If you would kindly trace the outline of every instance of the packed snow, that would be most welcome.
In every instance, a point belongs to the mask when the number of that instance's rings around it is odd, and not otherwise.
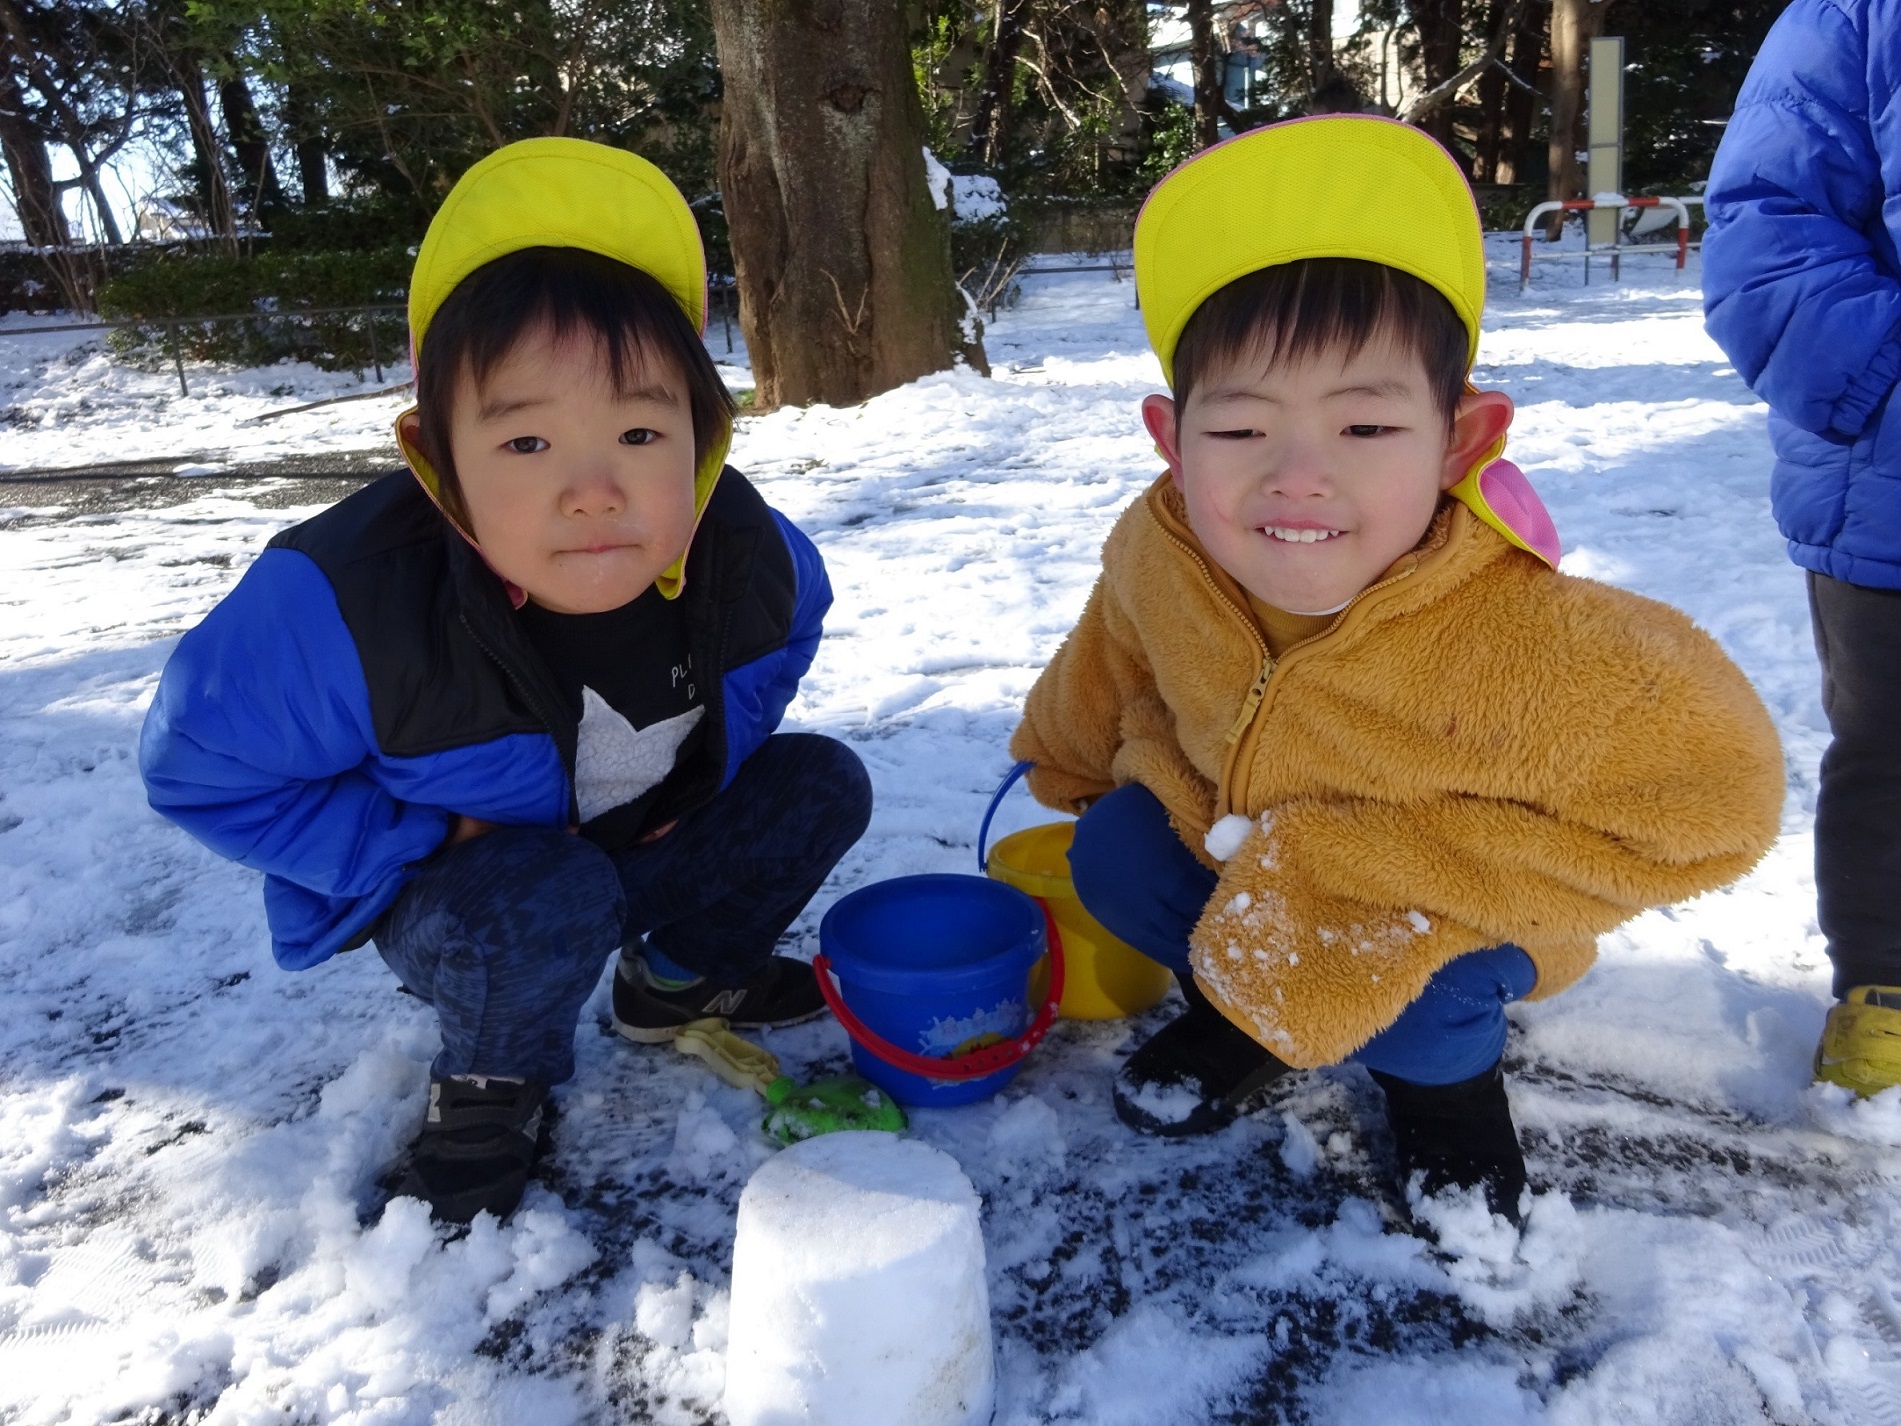
[[[1519,402],[1511,452],[1546,496],[1566,541],[1565,568],[1681,604],[1746,667],[1783,730],[1790,779],[1782,843],[1732,890],[1646,915],[1606,938],[1594,973],[1553,1001],[1514,1007],[1509,1080],[1537,1191],[1525,1234],[1437,1205],[1440,1246],[1404,1230],[1374,1088],[1357,1069],[1290,1077],[1261,1109],[1201,1141],[1142,1140],[1115,1121],[1108,1088],[1115,1065],[1179,1003],[1126,1022],[1060,1023],[1002,1097],[966,1108],[914,1112],[911,1136],[953,1158],[980,1193],[999,1423],[1776,1421],[1901,1425],[1900,1094],[1865,1103],[1808,1084],[1828,986],[1809,873],[1815,769],[1825,738],[1802,583],[1770,521],[1764,412],[1701,330],[1697,286],[1654,257],[1626,262],[1622,286],[1549,262],[1519,297],[1513,242],[1498,243],[1480,374]],[[294,976],[270,964],[257,885],[146,810],[134,763],[135,732],[166,654],[279,528],[314,511],[293,484],[208,474],[140,483],[118,509],[52,507],[0,489],[0,1419],[15,1422],[387,1423],[722,1419],[735,1219],[743,1185],[772,1155],[757,1096],[719,1084],[700,1062],[612,1035],[605,983],[585,1010],[544,1176],[513,1220],[453,1235],[377,1184],[421,1120],[434,1025],[368,949]],[[839,599],[790,723],[847,739],[870,767],[878,799],[872,827],[792,933],[809,955],[819,915],[842,891],[900,873],[974,870],[974,836],[1024,694],[1082,607],[1111,520],[1156,474],[1136,405],[1158,382],[1126,281],[1081,273],[1031,277],[985,335],[996,376],[935,375],[853,409],[786,410],[741,421],[734,460],[823,547]],[[147,457],[224,469],[264,453],[385,449],[395,396],[242,426],[272,408],[373,387],[373,375],[191,369],[192,396],[73,337],[0,339],[10,469]],[[846,1068],[846,1038],[829,1019],[768,1037],[787,1072],[805,1081]],[[1015,793],[999,833],[1046,817]]]
[[[1231,859],[1240,849],[1254,825],[1253,819],[1241,814],[1229,814],[1217,820],[1204,837],[1204,850],[1217,861],[1225,862]]]
[[[997,178],[981,174],[953,174],[928,147],[923,150],[927,188],[937,209],[941,211],[949,207],[956,223],[974,223],[1000,217],[1006,213],[1008,204]]]
[[[978,1194],[953,1157],[924,1143],[887,1133],[855,1131],[809,1139],[777,1155],[755,1172],[740,1197],[734,1247],[724,1408],[733,1426],[984,1426],[991,1418],[996,1385]]]

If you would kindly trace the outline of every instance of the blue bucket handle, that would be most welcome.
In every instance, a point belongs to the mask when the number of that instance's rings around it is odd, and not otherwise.
[[[1001,803],[1014,784],[1033,768],[1034,764],[1031,760],[1023,760],[1016,763],[997,788],[984,814],[980,827],[977,854],[980,873],[987,873],[987,838],[994,817]]]

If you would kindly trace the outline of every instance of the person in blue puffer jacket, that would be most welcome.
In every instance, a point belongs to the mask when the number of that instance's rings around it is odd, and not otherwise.
[[[1815,1060],[1815,1076],[1866,1095],[1901,1083],[1901,616],[1901,406],[1892,400],[1901,364],[1901,0],[1795,0],[1777,20],[1750,71],[1715,160],[1706,196],[1710,226],[1704,249],[1706,327],[1767,405],[1776,458],[1772,505],[1794,561],[1805,570],[1832,741],[1822,762],[1815,826],[1818,917],[1833,965],[1835,997]]]
[[[638,156],[573,139],[511,144],[474,166],[451,191],[420,248],[409,295],[418,402],[397,424],[408,466],[275,537],[230,595],[182,639],[163,674],[141,737],[141,766],[152,806],[224,856],[260,871],[276,960],[297,971],[372,941],[404,986],[434,1007],[441,1031],[426,1120],[399,1187],[448,1221],[513,1210],[534,1167],[546,1091],[572,1076],[577,1017],[614,954],[613,1023],[630,1041],[667,1043],[682,1024],[715,1014],[740,1027],[791,1024],[824,1010],[810,966],[773,948],[869,820],[870,784],[855,754],[831,738],[774,731],[815,653],[832,593],[817,548],[725,462],[734,406],[702,343],[705,265],[694,219],[674,185]]]

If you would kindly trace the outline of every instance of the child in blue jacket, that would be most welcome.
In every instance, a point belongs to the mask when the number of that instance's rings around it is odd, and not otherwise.
[[[795,1023],[823,1010],[810,968],[772,948],[868,822],[870,785],[854,753],[830,738],[774,732],[815,652],[831,592],[817,549],[725,462],[734,407],[698,335],[705,294],[704,258],[689,208],[660,171],[633,155],[577,140],[539,139],[508,146],[472,168],[449,195],[419,250],[409,302],[419,401],[397,424],[408,465],[279,536],[168,662],[143,732],[140,760],[152,806],[221,854],[262,872],[275,959],[296,971],[371,941],[405,986],[435,1008],[441,1031],[426,1120],[401,1186],[450,1221],[513,1210],[532,1170],[546,1090],[572,1076],[576,1019],[614,952],[613,1022],[631,1041],[665,1043],[684,1022],[717,1014],[742,1027]]]
[[[1892,399],[1901,371],[1901,115],[1901,6],[1890,0],[1794,0],[1773,27],[1747,78],[1712,169],[1706,200],[1711,224],[1704,251],[1707,330],[1767,405],[1777,460],[1771,489],[1774,511],[1794,561],[1806,571],[1825,711],[1834,737],[1821,763],[1815,830],[1818,918],[1833,966],[1835,998],[1815,1060],[1815,1076],[1866,1095],[1901,1084],[1901,665],[1901,413]]]

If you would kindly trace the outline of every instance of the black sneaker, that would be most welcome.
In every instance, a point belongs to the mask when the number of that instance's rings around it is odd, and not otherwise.
[[[426,1121],[395,1192],[427,1202],[436,1220],[466,1224],[484,1210],[504,1219],[518,1205],[540,1151],[540,1135],[548,1085],[478,1076],[432,1079]]]
[[[827,1009],[811,965],[789,957],[772,955],[761,969],[739,985],[723,986],[703,978],[681,989],[664,989],[652,983],[643,956],[628,950],[619,960],[613,988],[613,1022],[620,1035],[639,1043],[664,1043],[673,1039],[680,1026],[707,1017],[723,1017],[736,1030],[786,1026],[816,1018]]]
[[[1397,1151],[1399,1183],[1402,1193],[1409,1192],[1417,1174],[1420,1193],[1431,1197],[1446,1189],[1483,1189],[1490,1210],[1522,1228],[1521,1199],[1528,1185],[1527,1169],[1515,1129],[1500,1067],[1496,1066],[1466,1081],[1442,1086],[1419,1085],[1375,1071],[1372,1076],[1384,1092]]]
[[[1228,1124],[1245,1104],[1290,1069],[1184,983],[1189,1008],[1134,1051],[1114,1078],[1113,1097],[1118,1118],[1140,1132],[1166,1137],[1188,1137],[1212,1132]]]

